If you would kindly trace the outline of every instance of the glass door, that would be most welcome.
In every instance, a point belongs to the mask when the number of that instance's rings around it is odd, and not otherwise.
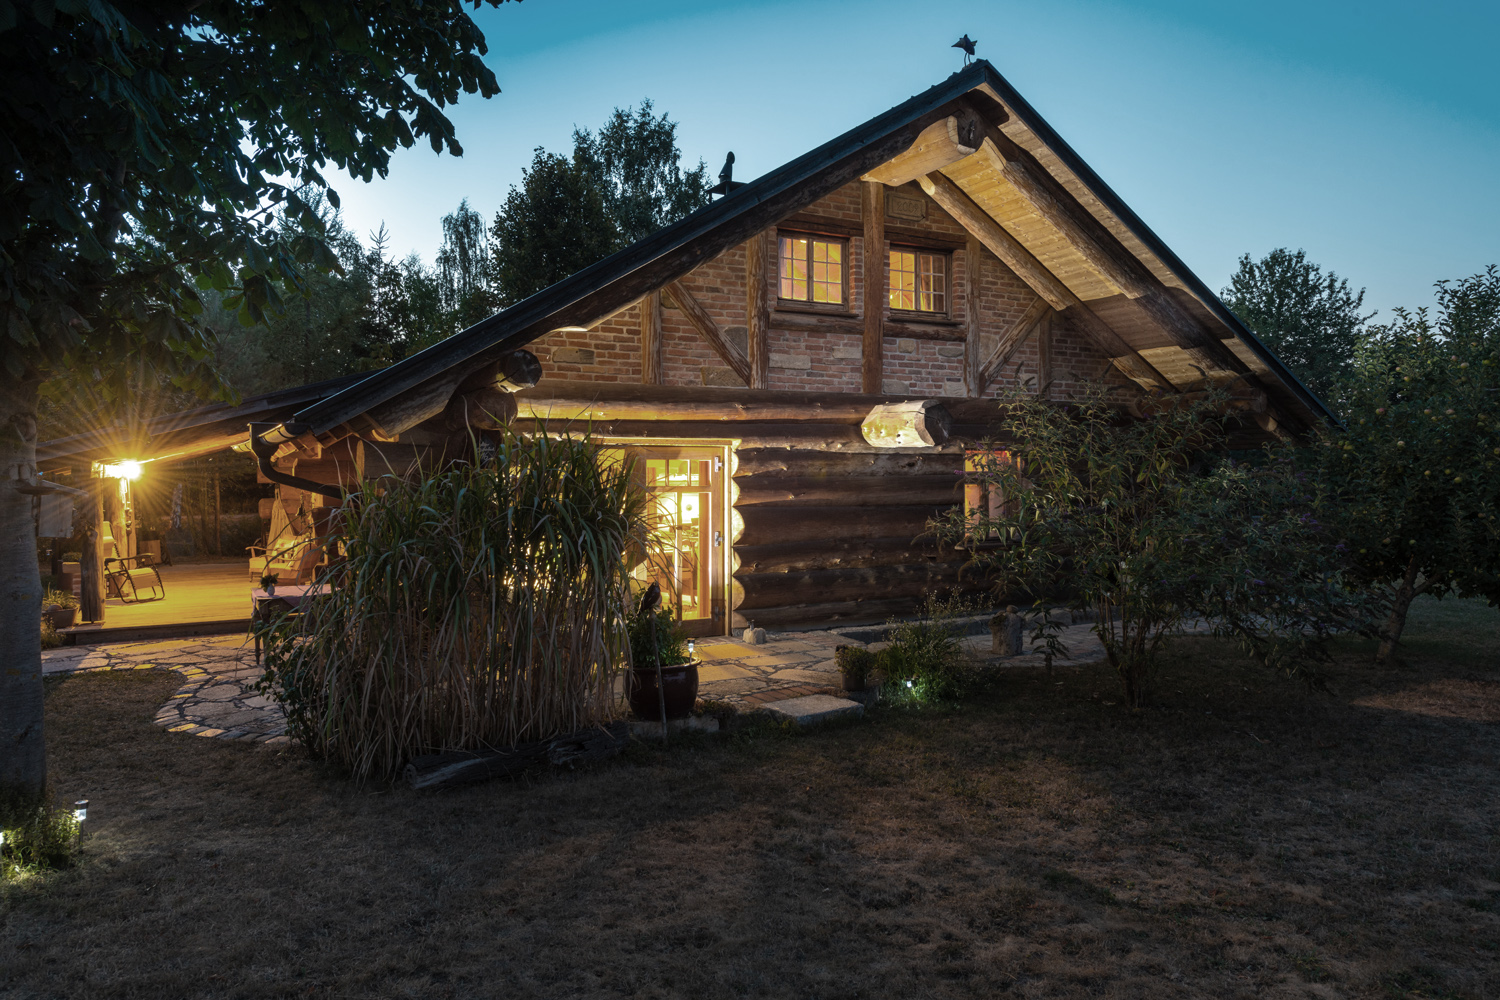
[[[643,562],[634,568],[634,576],[644,584],[659,583],[665,599],[671,602],[691,634],[703,636],[727,633],[727,542],[726,448],[629,446],[620,450],[635,459],[635,475],[650,494],[648,514],[653,543]]]

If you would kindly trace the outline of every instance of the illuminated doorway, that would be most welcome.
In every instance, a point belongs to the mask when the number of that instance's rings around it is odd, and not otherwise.
[[[641,583],[656,582],[678,611],[690,634],[701,636],[728,634],[728,540],[727,446],[667,447],[631,444],[619,450],[635,459],[635,475],[651,496],[648,513],[653,544],[647,557],[633,572]]]

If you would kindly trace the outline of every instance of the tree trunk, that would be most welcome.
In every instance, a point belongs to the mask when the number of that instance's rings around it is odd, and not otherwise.
[[[214,497],[213,526],[214,530],[214,554],[222,557],[221,506],[220,483],[220,475],[216,464],[213,473]]]
[[[16,479],[34,479],[38,380],[16,380],[0,369],[0,795],[39,798],[45,790],[46,767],[43,734],[43,688],[40,655],[41,583],[38,568],[30,497],[16,490]]]
[[[1416,596],[1428,589],[1426,584],[1419,585],[1415,582],[1418,575],[1418,558],[1414,555],[1410,560],[1401,582],[1392,599],[1391,610],[1382,633],[1381,641],[1377,652],[1376,663],[1383,666],[1389,663],[1403,631],[1410,606]]]

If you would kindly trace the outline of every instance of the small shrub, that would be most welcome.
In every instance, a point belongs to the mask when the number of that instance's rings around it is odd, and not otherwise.
[[[691,658],[687,648],[689,637],[685,627],[664,600],[655,613],[656,643],[660,653],[662,666],[670,666],[689,662]],[[638,667],[655,666],[651,629],[652,616],[643,613],[643,608],[628,618],[628,632],[632,664]]]
[[[964,628],[957,619],[976,610],[977,605],[955,593],[946,599],[933,595],[928,597],[921,609],[922,617],[916,620],[891,622],[891,644],[876,656],[877,667],[884,676],[886,686],[896,698],[906,697],[919,701],[957,701],[972,691],[975,679],[974,671],[959,642]]]
[[[866,687],[876,666],[876,656],[867,649],[857,646],[839,645],[835,651],[835,661],[841,675],[851,688],[857,690]]]
[[[44,607],[50,605],[66,608],[78,608],[80,605],[78,599],[70,592],[48,588],[45,593],[42,603]]]
[[[46,650],[60,647],[63,642],[62,637],[58,634],[49,618],[41,617],[40,624],[41,647]]]
[[[3,842],[0,846],[0,879],[8,880],[41,871],[67,868],[73,864],[78,844],[79,825],[71,809],[46,802],[41,803],[10,800],[0,807],[0,828],[3,832]]]

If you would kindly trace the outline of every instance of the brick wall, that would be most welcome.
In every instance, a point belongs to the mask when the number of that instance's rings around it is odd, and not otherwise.
[[[860,391],[862,335],[855,329],[791,329],[776,321],[777,240],[766,240],[767,303],[771,310],[769,386],[774,389]],[[640,309],[633,305],[586,330],[558,330],[533,344],[547,377],[579,381],[640,382]],[[884,338],[884,391],[938,396],[963,394],[963,344],[950,338],[962,327],[932,327],[935,336],[922,336],[922,330]],[[745,247],[730,249],[682,278],[681,283],[731,338],[744,345],[746,334]],[[678,309],[663,307],[663,381],[669,385],[743,385]],[[1050,355],[1054,398],[1079,393],[1088,382],[1130,385],[1084,335],[1059,317],[1053,317]],[[1036,294],[988,250],[982,250],[980,298],[982,360],[1032,304]],[[888,218],[887,224],[957,240],[965,239],[965,231],[914,185],[906,185],[898,193],[925,202],[926,218],[921,222]],[[1018,384],[1035,385],[1039,359],[1034,337],[1017,349],[985,393],[989,397]],[[808,206],[802,213],[859,225],[861,217],[860,185],[853,182]],[[849,299],[838,322],[856,329],[861,321],[865,251],[861,237],[848,239]],[[951,319],[964,321],[970,307],[965,249],[950,254]]]

